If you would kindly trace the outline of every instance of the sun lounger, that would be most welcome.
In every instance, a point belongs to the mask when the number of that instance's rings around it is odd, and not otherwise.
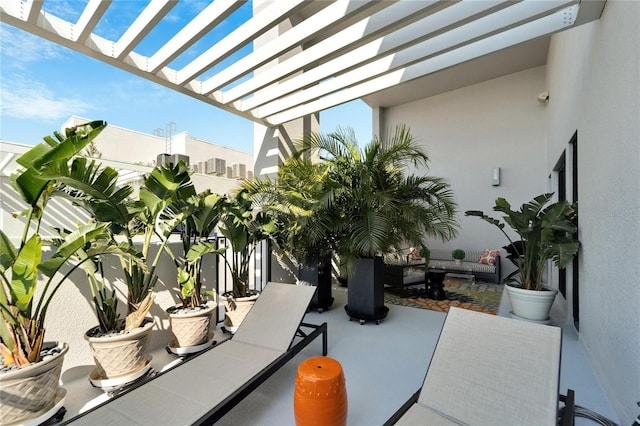
[[[407,425],[427,424],[432,425],[556,425],[558,420],[561,332],[559,328],[514,320],[452,307],[448,313],[422,387],[386,424]],[[567,395],[571,401],[565,401],[567,415],[572,413],[573,390]]]
[[[232,338],[192,358],[180,365],[74,419],[72,424],[103,425],[174,425],[211,424],[220,418],[319,335],[323,335],[323,355],[327,354],[327,323],[319,325],[301,323],[316,287],[287,284],[268,283],[252,308]],[[311,332],[305,333],[301,327],[310,328]]]

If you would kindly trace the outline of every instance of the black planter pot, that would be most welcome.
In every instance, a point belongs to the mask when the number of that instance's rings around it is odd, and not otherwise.
[[[308,282],[316,287],[316,291],[311,301],[309,309],[321,312],[327,310],[332,306],[334,299],[332,295],[331,264],[328,261],[319,267],[316,265],[300,265],[298,269],[298,280]]]
[[[427,298],[434,300],[446,300],[446,294],[444,288],[443,282],[446,274],[446,270],[437,270],[433,269],[428,271],[428,279]]]
[[[374,258],[365,258],[357,260],[355,269],[353,273],[349,275],[347,288],[348,294],[348,305],[344,307],[350,320],[354,318],[358,319],[362,325],[367,321],[375,321],[378,323],[385,318],[389,310],[384,304],[384,264],[381,257]]]

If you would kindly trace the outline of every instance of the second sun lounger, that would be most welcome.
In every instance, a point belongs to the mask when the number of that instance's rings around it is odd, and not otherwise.
[[[211,424],[220,418],[319,335],[323,335],[323,355],[327,354],[327,324],[317,325],[301,323],[316,287],[288,284],[268,283],[260,296],[232,338],[139,386],[74,419],[72,424],[103,425],[174,425]],[[300,327],[309,328],[313,330],[307,334]]]
[[[559,381],[561,346],[561,328],[520,321],[457,308],[450,308],[433,355],[422,388],[385,425],[411,425],[423,424],[436,425],[550,425],[556,425],[558,420]],[[565,402],[567,412],[572,412],[572,401]],[[572,400],[573,391],[569,391],[567,396]]]

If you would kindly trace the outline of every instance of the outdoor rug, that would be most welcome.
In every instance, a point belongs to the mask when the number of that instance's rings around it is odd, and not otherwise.
[[[385,303],[390,304],[426,309],[448,313],[449,308],[452,306],[496,315],[499,308],[503,290],[503,284],[497,284],[478,282],[472,282],[469,280],[448,278],[444,280],[444,290],[448,299],[439,301],[426,298],[424,291],[424,285],[404,287],[404,295],[399,289],[385,288]]]

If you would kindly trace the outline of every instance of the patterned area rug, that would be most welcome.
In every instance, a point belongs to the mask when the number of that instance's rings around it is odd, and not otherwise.
[[[404,295],[397,289],[387,287],[385,290],[385,303],[426,309],[448,313],[449,307],[453,306],[480,312],[496,315],[499,308],[503,290],[503,284],[497,284],[478,282],[471,282],[470,280],[447,278],[444,282],[444,287],[447,299],[441,301],[428,299],[424,293],[424,285],[404,287]]]

